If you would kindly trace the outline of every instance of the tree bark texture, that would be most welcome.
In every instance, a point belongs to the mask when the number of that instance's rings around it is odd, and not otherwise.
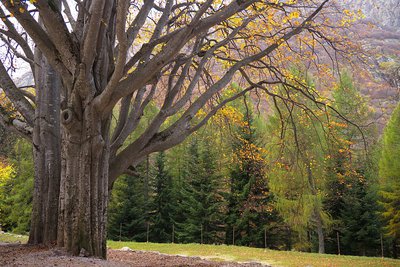
[[[35,111],[35,118],[33,130],[33,148],[35,177],[34,182],[33,207],[31,222],[31,228],[29,238],[29,244],[55,244],[57,237],[57,225],[58,203],[60,183],[61,166],[60,151],[60,100],[61,82],[59,77],[54,70],[41,55],[39,51],[36,56],[38,67],[36,74],[37,93],[36,98],[37,107]]]
[[[92,106],[88,105],[84,110],[81,121],[71,109],[65,109],[61,116],[63,125],[62,152],[62,168],[60,198],[60,207],[58,221],[58,245],[64,247],[75,255],[89,255],[104,258],[106,257],[106,214],[107,210],[108,194],[109,138],[108,140],[109,123],[103,126]]]

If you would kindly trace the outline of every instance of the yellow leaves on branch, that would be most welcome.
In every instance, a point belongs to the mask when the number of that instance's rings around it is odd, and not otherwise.
[[[7,165],[7,164],[0,161],[0,188],[4,186],[8,181],[14,177],[15,173],[15,171],[12,165]]]
[[[356,11],[345,9],[343,11],[344,16],[341,21],[340,24],[340,26],[347,27],[359,20],[365,18],[365,16],[360,9]]]
[[[213,122],[218,124],[219,125],[223,128],[225,127],[226,123],[227,122],[228,122],[237,126],[239,126],[243,127],[245,122],[244,119],[244,115],[239,111],[235,108],[231,106],[225,106],[217,112],[217,114],[212,118]]]
[[[334,127],[341,128],[347,128],[348,126],[348,124],[340,122],[332,121],[330,121],[330,126],[329,126],[330,128]]]
[[[290,13],[284,18],[283,18],[282,22],[285,23],[291,22],[291,21],[299,18],[300,16],[300,12],[298,11],[294,11]]]

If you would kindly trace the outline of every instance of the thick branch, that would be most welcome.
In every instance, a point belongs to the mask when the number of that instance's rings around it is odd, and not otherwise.
[[[168,141],[174,144],[184,139],[184,136],[175,134],[182,131],[187,131],[188,135],[190,132],[190,122],[198,111],[202,108],[209,99],[227,85],[231,80],[236,72],[241,68],[272,53],[274,51],[282,44],[294,36],[302,32],[308,25],[310,21],[314,19],[324,6],[329,0],[326,0],[310,15],[297,27],[294,28],[283,36],[275,43],[258,53],[248,57],[234,64],[219,81],[216,82],[193,103],[176,122],[167,129],[163,131],[163,135],[157,134],[156,140],[159,146],[165,147],[168,146],[166,141],[170,136],[175,136],[175,138]],[[153,131],[157,128],[157,131],[165,119],[166,114],[160,112],[155,118],[149,128],[145,131],[146,139],[142,139],[143,135],[134,142],[128,146],[116,156],[115,160],[111,164],[110,169],[111,179],[113,179],[125,170],[130,164],[131,158],[135,155],[140,154],[141,150],[146,147],[146,153],[151,153],[149,148],[155,140]]]
[[[13,104],[17,110],[26,120],[28,124],[32,126],[34,121],[34,110],[32,106],[22,93],[17,87],[12,80],[8,74],[4,65],[0,61],[0,84],[6,95]]]
[[[257,1],[255,0],[251,0],[238,3],[236,0],[224,8],[210,16],[201,20],[196,24],[191,24],[178,30],[176,34],[166,43],[161,52],[154,56],[147,64],[128,75],[128,77],[120,82],[113,92],[103,92],[98,98],[98,106],[103,108],[103,115],[109,114],[114,106],[121,98],[134,92],[149,83],[159,71],[175,57],[180,51],[183,46],[191,39],[202,34],[210,28],[222,22],[236,13],[246,8]]]
[[[17,4],[12,5],[6,0],[1,0],[8,10],[14,14],[14,16],[29,35],[37,46],[42,52],[51,64],[60,74],[65,82],[65,84],[71,84],[72,78],[70,70],[65,66],[63,61],[63,57],[51,39],[45,31],[35,19],[27,12],[20,12],[19,8],[25,8],[21,1]]]

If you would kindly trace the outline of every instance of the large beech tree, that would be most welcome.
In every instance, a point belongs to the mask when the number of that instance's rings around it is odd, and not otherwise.
[[[1,0],[0,11],[1,23],[2,59],[0,65],[0,86],[7,100],[0,107],[1,123],[10,129],[18,132],[33,142],[35,161],[35,181],[34,204],[30,237],[30,243],[55,243],[76,255],[80,253],[101,257],[106,257],[106,217],[109,192],[119,175],[130,171],[151,153],[165,150],[178,144],[203,125],[225,104],[253,89],[263,91],[278,101],[296,104],[290,97],[290,90],[300,91],[304,97],[318,102],[314,92],[300,81],[291,82],[285,93],[276,92],[273,86],[280,83],[289,84],[285,69],[291,64],[311,62],[321,56],[321,51],[342,51],[345,40],[339,40],[331,23],[345,26],[351,19],[350,11],[344,12],[344,19],[330,16],[340,9],[328,0],[293,0],[287,1],[269,0],[215,0],[145,0],[141,1],[121,0]],[[33,92],[17,86],[11,75],[15,65],[15,58],[26,61],[34,77]],[[144,109],[151,102],[157,103],[159,110],[144,131],[137,131]],[[218,93],[234,80],[244,89],[229,98],[224,98]]]

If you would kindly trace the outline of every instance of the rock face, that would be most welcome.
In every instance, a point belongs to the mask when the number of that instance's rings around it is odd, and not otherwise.
[[[349,6],[349,9],[361,9],[365,15],[366,19],[370,20],[375,23],[379,26],[386,28],[390,28],[396,31],[400,32],[400,0],[345,0]]]
[[[400,0],[337,0],[337,2],[342,4],[344,8],[355,11],[360,9],[365,16],[365,19],[354,25],[351,30],[358,33],[358,40],[355,42],[360,42],[369,55],[370,67],[367,68],[370,75],[364,76],[353,73],[359,87],[362,93],[370,99],[369,103],[374,110],[374,121],[378,127],[379,131],[382,132],[394,108],[398,105],[400,98],[400,88],[391,82],[392,75],[387,66],[400,64]],[[369,27],[369,23],[375,24],[375,27]]]

